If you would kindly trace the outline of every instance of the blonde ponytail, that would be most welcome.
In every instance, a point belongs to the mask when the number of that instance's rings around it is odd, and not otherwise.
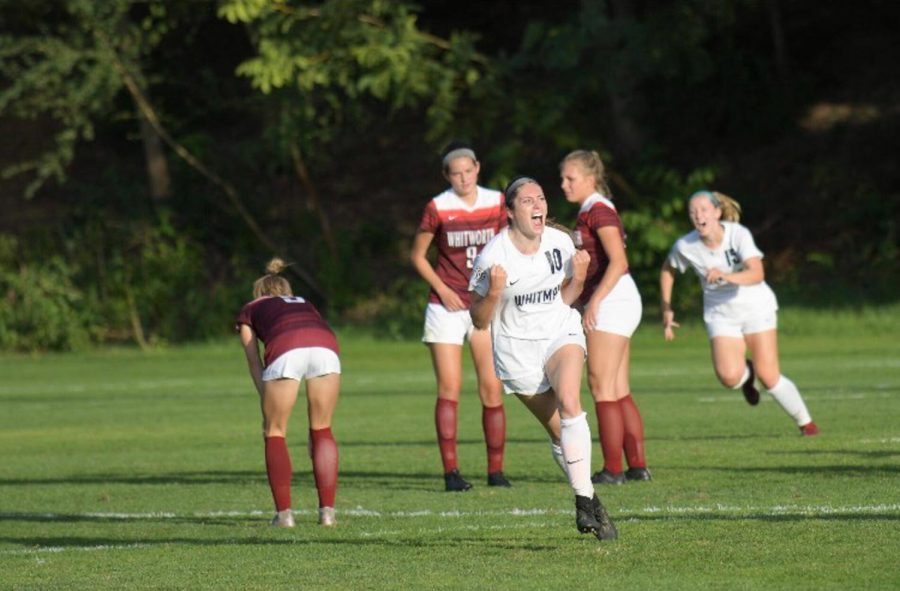
[[[598,152],[591,150],[575,150],[566,155],[560,163],[560,171],[567,163],[572,162],[577,164],[581,167],[581,171],[587,176],[593,176],[595,180],[595,190],[602,196],[612,200],[612,195],[607,182],[605,166]]]
[[[266,274],[256,280],[253,286],[253,295],[254,299],[266,296],[293,296],[291,287],[287,279],[279,275],[288,266],[280,257],[274,257],[266,264]]]
[[[713,192],[719,202],[719,206],[722,211],[722,215],[721,219],[725,221],[735,222],[739,222],[741,217],[742,209],[740,205],[736,200],[729,196],[719,192]]]

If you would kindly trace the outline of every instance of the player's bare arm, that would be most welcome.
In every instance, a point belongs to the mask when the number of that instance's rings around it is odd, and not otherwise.
[[[442,281],[427,258],[427,252],[435,236],[432,232],[420,232],[416,234],[410,255],[411,263],[419,274],[432,288],[439,297],[443,305],[450,311],[456,311],[465,309],[465,305],[458,295]]]
[[[263,368],[259,350],[258,339],[255,333],[251,327],[245,324],[241,324],[239,336],[243,346],[249,369],[254,385],[259,395],[262,397],[264,388],[262,378],[262,374]]]
[[[577,250],[572,258],[572,277],[564,282],[561,291],[561,297],[568,306],[575,302],[583,289],[587,274],[587,270],[590,262],[590,256],[588,252],[584,250]]]
[[[674,328],[681,327],[674,319],[674,312],[671,305],[671,299],[675,278],[674,270],[667,262],[663,264],[660,275],[660,288],[661,300],[660,304],[664,337],[666,341],[672,341],[674,338]]]
[[[470,308],[470,313],[474,325],[479,329],[484,329],[489,326],[495,310],[507,281],[507,274],[504,268],[500,265],[493,265],[489,271],[489,287],[486,295],[482,296],[476,292],[472,292],[472,302]]]
[[[764,280],[764,269],[761,258],[756,257],[744,260],[744,268],[739,272],[728,273],[717,268],[709,271],[706,277],[707,282],[714,283],[724,282],[739,285],[752,285],[760,283]]]

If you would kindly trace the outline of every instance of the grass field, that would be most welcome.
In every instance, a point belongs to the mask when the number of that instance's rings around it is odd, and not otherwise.
[[[0,589],[900,589],[900,352],[898,307],[857,315],[783,311],[781,343],[783,371],[798,384],[823,435],[806,439],[766,394],[756,409],[715,383],[701,326],[685,326],[675,343],[665,344],[648,318],[633,344],[632,383],[645,420],[652,482],[598,489],[618,525],[621,539],[607,544],[575,531],[572,493],[550,457],[542,430],[517,401],[507,400],[508,436],[505,470],[515,488],[500,490],[484,487],[485,453],[469,364],[459,429],[461,470],[477,487],[465,494],[444,494],[433,426],[433,378],[426,349],[417,343],[387,343],[343,334],[344,388],[334,427],[342,458],[335,529],[315,525],[315,495],[305,443],[306,422],[299,404],[289,437],[295,467],[294,500],[299,526],[289,531],[267,527],[273,506],[265,478],[258,407],[237,341],[149,352],[118,349],[80,354],[0,357]]]

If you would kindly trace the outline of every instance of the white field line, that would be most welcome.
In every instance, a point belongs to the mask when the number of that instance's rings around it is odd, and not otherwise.
[[[572,509],[558,509],[514,508],[503,510],[471,511],[435,511],[426,509],[411,511],[383,511],[357,507],[337,510],[338,516],[366,519],[412,519],[425,517],[452,520],[465,520],[438,526],[439,531],[496,531],[556,527],[551,522],[533,520],[534,516],[555,515],[572,515]],[[644,517],[720,515],[753,517],[759,515],[797,515],[814,517],[824,515],[855,515],[900,512],[900,503],[887,504],[838,506],[820,505],[741,506],[720,504],[699,506],[649,506],[631,509],[619,509],[614,513],[618,520],[638,523]],[[68,522],[74,518],[105,519],[112,521],[152,520],[184,518],[257,517],[266,520],[272,511],[252,510],[248,511],[215,511],[178,514],[174,512],[59,514],[53,513],[20,513],[0,512],[0,520],[21,518]],[[93,546],[54,546],[0,551],[0,555],[27,555],[82,551],[125,550],[153,548],[156,544],[132,543],[128,544],[105,544]],[[378,529],[356,532],[356,536],[367,538],[406,535],[411,532],[407,529]],[[524,522],[497,524],[481,524],[464,521],[471,518],[500,517],[529,518]],[[314,514],[311,510],[297,510],[297,514]],[[238,539],[228,539],[222,543],[243,543]],[[421,530],[434,533],[435,528],[430,526]],[[177,545],[183,542],[170,542]]]
[[[830,505],[801,505],[747,506],[720,504],[693,506],[647,506],[639,508],[619,508],[615,511],[620,515],[641,516],[707,514],[767,514],[780,515],[791,514],[818,515],[865,514],[883,512],[900,512],[900,503],[884,503],[873,505],[834,506]],[[0,512],[0,520],[29,519],[33,520],[69,522],[79,519],[122,521],[217,518],[269,517],[272,511],[262,510],[243,511],[215,511],[184,513],[168,512],[148,512],[132,513],[110,512],[68,513],[32,513]],[[463,519],[475,517],[527,517],[549,515],[564,515],[572,513],[572,508],[517,508],[477,511],[438,511],[427,509],[408,511],[381,511],[358,506],[350,509],[337,509],[337,515],[365,518],[386,519],[401,519],[429,517],[443,519]],[[296,515],[315,515],[315,510],[294,510]]]

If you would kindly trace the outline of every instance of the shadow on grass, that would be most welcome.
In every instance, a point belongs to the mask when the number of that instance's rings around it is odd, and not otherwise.
[[[862,450],[848,450],[844,449],[826,450],[809,450],[799,449],[794,451],[781,450],[765,452],[770,455],[802,455],[806,456],[817,455],[842,455],[870,459],[876,459],[891,458],[896,456],[900,456],[900,450],[872,450],[868,451]]]
[[[265,470],[258,471],[202,471],[140,475],[100,474],[73,475],[56,478],[10,478],[0,479],[0,490],[6,486],[35,486],[108,485],[117,484],[146,486],[185,485],[243,485],[268,486]],[[344,470],[339,473],[339,486],[344,487],[354,487],[359,486],[376,487],[382,490],[412,490],[422,492],[444,492],[444,484],[440,469],[433,472],[410,472],[363,470]],[[558,478],[527,475],[509,475],[512,482],[550,483],[557,482]],[[312,478],[311,469],[294,470],[293,476],[295,484]],[[471,476],[465,476],[478,488],[487,488],[484,475],[473,471]]]
[[[617,522],[631,520],[644,522],[653,521],[681,522],[702,521],[754,521],[778,523],[785,522],[821,521],[826,522],[859,522],[882,521],[900,521],[900,513],[881,513],[845,514],[804,512],[771,514],[767,513],[726,514],[707,513],[684,515],[659,514],[649,515],[643,513],[629,514],[627,511],[613,515]]]
[[[351,530],[323,532],[320,528],[306,529],[302,527],[292,531],[272,530],[270,536],[253,535],[246,538],[205,538],[173,537],[164,539],[61,536],[0,536],[0,544],[18,545],[30,552],[112,548],[162,547],[176,545],[203,547],[247,546],[281,546],[328,545],[370,547],[449,548],[457,550],[462,546],[471,546],[480,548],[537,552],[559,551],[559,542],[547,543],[546,531],[539,536],[520,532],[514,542],[504,533],[497,534],[505,537],[476,536],[450,531],[442,531],[440,536],[423,538],[417,530],[398,535],[394,533],[383,536],[372,534],[361,537],[358,532]],[[739,514],[706,513],[700,514],[654,514],[621,512],[614,517],[621,523],[628,521],[651,522],[757,522],[770,524],[807,522],[846,523],[900,522],[900,514],[885,512],[858,514],[817,513],[806,511],[799,511],[792,513],[773,514],[758,512]],[[206,519],[186,518],[182,520],[164,519],[166,523],[182,523],[194,525],[218,525]],[[597,544],[591,536],[576,536],[573,531],[571,541],[582,540],[586,543]],[[41,521],[30,514],[21,514],[19,521]],[[248,518],[222,520],[222,525],[233,525]],[[105,520],[72,516],[71,522]],[[63,515],[57,522],[66,522]],[[301,537],[312,532],[311,537]],[[143,522],[147,519],[134,519]],[[260,522],[258,517],[252,521]]]
[[[257,471],[202,471],[175,473],[166,473],[142,475],[97,474],[74,475],[57,478],[8,478],[0,479],[0,487],[7,486],[26,486],[30,485],[45,486],[49,485],[110,484],[158,485],[181,484],[194,484],[263,483],[267,482],[265,470]],[[294,476],[303,476],[305,472],[297,471]]]
[[[689,470],[693,472],[702,472],[706,471],[751,474],[817,475],[852,476],[869,477],[881,475],[892,476],[900,473],[900,465],[865,466],[861,465],[829,465],[805,466],[801,465],[789,466],[713,466],[679,465],[669,464],[664,466],[656,465],[656,469],[661,467],[674,470]]]
[[[195,516],[187,515],[177,516],[160,512],[148,512],[144,514],[91,513],[79,514],[52,513],[10,512],[2,512],[0,516],[0,523],[7,522],[56,523],[62,524],[81,523],[156,523],[198,525],[233,525],[244,522],[251,523],[259,523],[267,521],[269,514],[251,515],[247,514],[214,516],[200,515]]]
[[[211,539],[178,537],[157,540],[137,539],[133,540],[103,537],[23,537],[0,536],[0,543],[18,545],[37,553],[42,549],[49,551],[109,548],[141,548],[177,545],[204,547],[247,546],[302,546],[309,545],[367,546],[414,548],[433,547],[437,548],[450,547],[456,549],[465,546],[487,549],[526,551],[540,553],[559,550],[559,545],[538,542],[536,537],[523,537],[516,543],[507,538],[495,539],[482,537],[445,535],[424,539],[416,532],[410,532],[408,538],[368,536],[364,537],[315,537],[305,538],[295,537],[285,538],[273,532],[273,537],[262,537],[258,536],[242,539]],[[586,542],[596,544],[596,540],[589,536],[583,536]]]

